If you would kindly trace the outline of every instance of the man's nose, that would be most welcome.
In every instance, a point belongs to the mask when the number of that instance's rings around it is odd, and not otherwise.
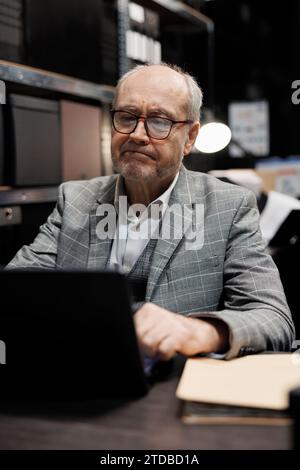
[[[144,118],[140,118],[134,131],[130,134],[129,133],[129,138],[134,141],[137,142],[141,143],[141,142],[145,144],[149,143],[149,138],[146,131],[145,124],[145,120]]]

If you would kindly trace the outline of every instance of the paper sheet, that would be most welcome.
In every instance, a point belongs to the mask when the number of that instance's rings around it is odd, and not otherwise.
[[[278,192],[272,191],[268,193],[268,199],[265,207],[261,215],[260,222],[260,227],[262,234],[263,238],[269,243],[270,242],[292,210],[300,210],[300,202],[296,199]]]

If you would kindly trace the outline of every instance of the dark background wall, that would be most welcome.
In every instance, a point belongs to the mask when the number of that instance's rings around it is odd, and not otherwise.
[[[236,100],[245,100],[268,99],[270,107],[271,155],[287,156],[293,154],[300,155],[299,125],[300,121],[300,106],[293,105],[291,99],[292,91],[291,86],[292,82],[300,78],[300,2],[296,0],[287,0],[283,2],[272,2],[265,0],[216,0],[202,3],[201,10],[215,21],[215,103],[220,113],[226,115],[228,102]],[[193,60],[197,60],[196,53]]]

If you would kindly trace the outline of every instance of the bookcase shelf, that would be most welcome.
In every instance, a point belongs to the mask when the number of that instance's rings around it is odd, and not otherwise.
[[[81,97],[97,100],[103,103],[111,103],[114,97],[115,91],[114,87],[107,85],[100,85],[68,76],[44,70],[23,65],[7,61],[0,60],[0,79],[4,81],[16,83],[23,85],[28,85],[33,87],[65,93]]]
[[[20,205],[38,203],[48,203],[55,202],[57,198],[57,193],[58,187],[56,186],[37,187],[21,188],[0,188],[0,207],[16,205]]]

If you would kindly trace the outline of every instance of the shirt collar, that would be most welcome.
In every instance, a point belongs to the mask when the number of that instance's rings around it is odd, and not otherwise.
[[[148,205],[148,207],[153,204],[155,203],[162,204],[162,211],[163,213],[166,209],[170,199],[171,193],[177,181],[179,176],[179,172],[178,171],[173,180],[167,189],[159,196]],[[114,204],[117,211],[118,211],[119,201],[119,197],[122,196],[126,196],[126,194],[124,182],[124,178],[120,175],[119,174],[117,180],[116,184],[114,200]]]

